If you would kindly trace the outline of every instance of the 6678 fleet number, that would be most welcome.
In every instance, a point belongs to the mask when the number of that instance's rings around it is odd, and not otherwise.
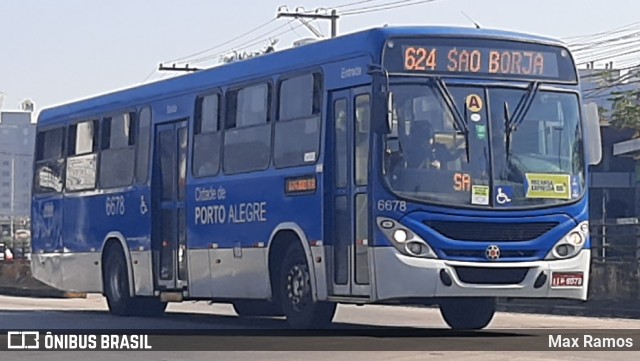
[[[407,210],[407,206],[406,201],[394,200],[378,200],[377,203],[377,209],[380,211],[405,211]]]

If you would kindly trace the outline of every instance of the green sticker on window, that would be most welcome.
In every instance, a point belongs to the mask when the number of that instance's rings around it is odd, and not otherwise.
[[[479,124],[475,126],[476,131],[476,135],[478,139],[482,140],[486,139],[486,126],[484,125]]]

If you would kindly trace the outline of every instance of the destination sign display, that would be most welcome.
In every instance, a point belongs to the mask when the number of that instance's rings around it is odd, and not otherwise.
[[[541,80],[555,80],[576,82],[576,72],[571,58],[566,50],[558,47],[538,44],[482,39],[445,39],[441,38],[429,39],[418,38],[391,40],[386,45],[384,56],[384,66],[391,72],[399,72],[432,75],[450,76],[454,75],[490,78],[521,78]]]

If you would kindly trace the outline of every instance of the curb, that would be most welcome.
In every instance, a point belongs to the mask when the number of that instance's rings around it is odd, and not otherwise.
[[[0,287],[0,295],[11,296],[24,297],[47,298],[86,298],[87,294],[82,292],[70,292],[54,289],[39,289],[31,288],[9,287]]]

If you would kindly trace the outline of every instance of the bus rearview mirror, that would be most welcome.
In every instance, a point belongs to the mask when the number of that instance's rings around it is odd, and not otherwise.
[[[597,105],[592,102],[583,105],[583,115],[584,117],[583,122],[585,137],[585,149],[588,162],[589,165],[595,165],[599,164],[602,158],[602,144],[600,128],[600,122]]]
[[[381,134],[388,134],[391,132],[393,125],[393,92],[379,92],[375,97],[372,105],[373,109],[375,127],[374,129],[376,133]]]

